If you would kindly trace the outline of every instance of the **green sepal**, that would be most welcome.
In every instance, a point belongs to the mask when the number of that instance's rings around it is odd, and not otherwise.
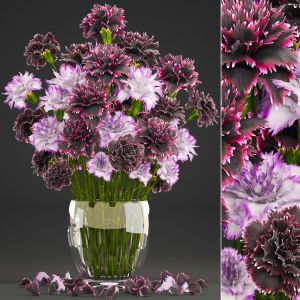
[[[131,101],[131,114],[134,119],[137,119],[138,115],[140,112],[142,108],[143,102],[141,100],[137,100],[133,99]]]
[[[167,93],[167,97],[171,98],[175,100],[177,97],[178,93],[176,92],[174,93]]]
[[[39,102],[39,100],[37,96],[31,91],[31,92],[27,94],[26,99],[26,101],[32,105],[37,105]]]
[[[109,28],[106,28],[102,27],[99,33],[101,37],[103,44],[107,44],[108,45],[112,44],[112,33]]]
[[[55,113],[56,116],[58,121],[61,122],[63,121],[64,117],[64,110],[60,109],[58,110],[56,110]]]
[[[296,147],[298,148],[293,148],[287,149],[289,148],[283,149],[279,149],[280,155],[281,153],[282,159],[283,161],[288,164],[300,166],[300,147]]]
[[[46,49],[41,55],[41,56],[48,64],[53,65],[54,65],[54,59],[49,49]]]

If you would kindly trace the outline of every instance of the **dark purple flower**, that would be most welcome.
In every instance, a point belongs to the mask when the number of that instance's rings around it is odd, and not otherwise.
[[[264,222],[254,221],[247,226],[244,233],[245,247],[245,251],[247,255],[247,268],[250,275],[260,291],[265,293],[283,291],[285,295],[292,298],[300,294],[300,283],[299,279],[300,273],[300,209],[296,205],[279,211],[270,211]]]
[[[66,154],[76,159],[81,156],[85,156],[89,157],[93,154],[97,141],[98,136],[96,131],[89,126],[83,119],[79,117],[80,118],[71,118],[66,122],[63,133],[63,140],[61,148]]]
[[[113,83],[118,86],[121,84],[121,80],[126,79],[130,72],[129,66],[130,58],[126,55],[125,51],[115,44],[113,45],[99,45],[95,49],[91,51],[91,54],[86,56],[83,61],[83,69],[86,73],[86,76],[90,79],[101,83],[105,86],[108,86]]]
[[[49,189],[53,189],[59,191],[64,187],[70,185],[72,176],[72,170],[69,165],[67,161],[62,159],[57,159],[56,161],[52,162],[51,163],[48,167],[48,169],[44,176],[45,184],[46,182],[46,187]]]
[[[177,92],[181,90],[188,90],[192,89],[193,90],[198,82],[198,74],[195,70],[194,61],[188,58],[184,58],[180,55],[176,56],[170,54],[160,59],[161,65],[159,69],[158,73],[162,81],[165,83],[167,92],[172,94]]]
[[[184,122],[185,120],[185,111],[183,105],[182,107],[180,103],[178,100],[170,98],[171,97],[163,97],[165,98],[160,98],[155,107],[150,112],[153,117],[157,117],[167,122],[171,122],[172,121],[177,120],[180,122]]]
[[[108,147],[108,153],[111,164],[115,170],[123,170],[128,173],[138,169],[142,163],[144,156],[144,146],[140,143],[131,135],[128,135],[121,137],[116,141],[111,141]]]
[[[172,188],[172,186],[167,182],[163,180],[160,179],[156,181],[152,188],[152,192],[155,194],[163,192],[169,192]]]
[[[237,87],[239,93],[248,93],[257,82],[264,87],[268,91],[273,102],[282,104],[285,93],[284,89],[276,88],[273,83],[273,79],[278,79],[287,81],[291,74],[290,69],[293,67],[297,60],[296,56],[290,48],[294,40],[295,28],[290,28],[290,25],[286,23],[283,11],[279,9],[273,9],[269,1],[259,1],[258,3],[252,0],[222,0],[222,10],[221,14],[222,32],[222,45],[221,43],[223,69],[222,70],[222,77],[226,82],[230,82]]]
[[[186,104],[186,108],[191,109],[196,112],[198,116],[197,119],[197,123],[199,127],[206,127],[211,126],[215,123],[217,123],[216,119],[218,115],[218,111],[213,100],[208,93],[206,96],[203,91],[200,94],[198,90],[192,94],[189,98],[189,100]]]
[[[24,286],[25,289],[31,293],[32,293],[33,296],[39,296],[40,294],[40,289],[39,284],[35,279],[34,281],[30,281],[27,285]]]
[[[150,37],[145,33],[141,34],[137,32],[127,32],[121,39],[120,47],[125,49],[127,55],[131,57],[135,62],[143,66],[150,67],[152,68],[157,65],[157,57],[159,54],[159,43],[154,41],[154,36]]]
[[[81,295],[81,288],[77,285],[73,285],[75,286],[68,287],[67,290],[67,295],[71,297],[76,297]]]
[[[99,4],[95,4],[92,9],[90,13],[81,21],[80,27],[83,31],[84,38],[94,38],[97,42],[101,42],[101,37],[99,32],[100,32],[102,28],[109,29],[112,33],[114,38],[117,34],[122,35],[125,27],[126,22],[124,18],[124,10],[120,8],[106,4],[103,6]]]
[[[37,175],[38,176],[44,176],[48,169],[49,163],[51,160],[56,158],[60,156],[60,154],[58,153],[53,152],[49,151],[44,151],[38,152],[36,151],[33,155],[32,159],[32,163],[33,173]]]
[[[31,280],[27,277],[25,277],[20,281],[19,285],[22,287],[24,287],[30,284]]]
[[[152,293],[152,291],[149,285],[149,280],[142,276],[141,276],[134,279],[128,279],[125,284],[125,291],[126,291],[134,295],[141,296],[150,296]]]
[[[190,295],[196,296],[202,294],[203,292],[203,291],[200,285],[196,282],[191,282],[190,284],[189,282],[188,288]]]
[[[72,44],[68,47],[65,48],[65,52],[61,54],[61,59],[59,60],[63,63],[74,65],[74,66],[78,64],[81,65],[82,62],[84,57],[90,54],[91,50],[93,49],[93,45],[90,43],[84,43],[80,44]]]
[[[69,107],[68,111],[77,115],[81,117],[91,125],[99,120],[102,115],[106,115],[111,102],[107,99],[106,95],[105,90],[101,88],[102,87],[98,85],[90,82],[89,83],[81,84],[74,88],[72,94],[69,99]]]
[[[23,112],[19,114],[14,124],[13,130],[15,131],[15,136],[18,141],[28,143],[29,141],[29,137],[32,133],[31,129],[32,125],[42,119],[45,115],[44,111],[41,109],[33,110],[29,108],[26,108]]]
[[[48,34],[37,34],[30,40],[28,44],[25,48],[24,56],[28,57],[27,58],[27,64],[30,65],[37,67],[43,67],[46,65],[46,61],[42,58],[41,54],[47,49],[50,51],[52,56],[54,60],[56,60],[58,52],[60,51],[60,46],[55,37],[51,32],[46,33]]]
[[[177,132],[175,128],[170,124],[166,122],[159,118],[153,117],[155,118],[151,118],[145,122],[140,122],[140,131],[139,138],[142,144],[143,143],[145,147],[146,155],[151,158],[163,158],[172,155],[176,153],[175,144]]]

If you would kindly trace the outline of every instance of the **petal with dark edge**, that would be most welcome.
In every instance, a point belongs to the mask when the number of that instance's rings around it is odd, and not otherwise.
[[[281,276],[270,276],[270,274],[266,271],[262,269],[252,269],[251,274],[251,276],[258,287],[264,291],[271,291],[275,292],[281,290],[283,286],[283,282]]]
[[[290,72],[282,68],[277,68],[276,72],[270,73],[263,75],[262,75],[258,78],[258,82],[266,89],[269,94],[271,101],[276,105],[282,103],[283,103],[284,97],[286,93],[283,88],[278,88],[273,82],[274,79],[280,79],[278,80],[288,81],[290,76],[291,76]]]
[[[256,245],[257,242],[264,233],[264,229],[262,224],[256,221],[252,222],[246,227],[244,234],[244,239],[246,243],[246,247],[251,250],[253,251],[255,249]]]
[[[254,60],[256,61],[256,65],[260,70],[263,74],[269,71],[271,72],[273,71],[275,66],[291,66],[298,61],[296,56],[291,49],[287,48],[277,47],[273,45],[268,45],[258,49],[258,50],[254,56]]]
[[[234,68],[229,68],[223,67],[222,71],[222,75],[225,79],[233,84],[238,89],[239,93],[248,93],[252,87],[256,84],[258,76],[261,73],[256,69],[239,67],[237,66]]]

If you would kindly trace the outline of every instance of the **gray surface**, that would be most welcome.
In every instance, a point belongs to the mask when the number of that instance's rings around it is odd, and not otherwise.
[[[1,294],[0,295],[0,299],[7,300],[31,299],[33,297],[25,290],[15,285],[11,284],[1,284],[0,287]],[[199,298],[203,300],[214,300],[218,299],[218,286],[213,285],[206,291],[201,296],[193,297],[189,295],[183,295],[175,299],[198,299]],[[40,297],[37,299],[70,299],[70,296],[65,295],[54,296],[45,294],[47,289],[42,288]],[[153,295],[150,299],[174,299],[171,295]],[[121,295],[115,299],[136,299],[136,297],[129,295],[123,294],[119,294]],[[76,297],[75,299],[93,299],[92,295],[83,295],[85,296]]]
[[[199,129],[195,126],[190,129],[199,141],[198,157],[191,163],[181,164],[180,180],[170,193],[160,194],[150,201],[150,241],[147,259],[142,273],[156,279],[163,268],[175,273],[183,271],[195,278],[204,277],[210,286],[215,286],[214,290],[210,289],[211,299],[218,299],[220,226],[219,218],[220,140],[219,127]],[[63,273],[69,270],[74,274],[74,267],[67,243],[66,231],[70,196],[67,190],[60,193],[47,190],[41,179],[32,174],[30,163],[33,147],[19,143],[14,139],[12,128],[17,112],[0,103],[1,169],[0,176],[1,189],[0,246],[0,283],[17,283],[24,275],[33,276],[38,271]],[[195,59],[203,89],[211,94],[219,105],[219,1],[205,0],[198,1],[192,0],[155,0],[147,1],[133,0],[106,1],[124,7],[129,29],[155,35],[160,44],[161,53],[166,54],[170,52]],[[63,46],[71,43],[84,41],[78,24],[96,1],[68,0],[55,0],[49,1],[27,0],[25,1],[2,1],[0,13],[1,43],[0,52],[1,75],[0,80],[0,92],[13,75],[20,71],[30,70],[38,74],[35,70],[27,67],[22,53],[27,42],[37,32],[44,33],[51,30]],[[41,70],[41,77],[51,78],[50,70]],[[14,293],[20,293],[12,285]],[[0,102],[5,99],[0,94]]]

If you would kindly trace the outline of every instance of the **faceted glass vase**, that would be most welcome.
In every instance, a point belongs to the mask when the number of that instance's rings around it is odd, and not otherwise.
[[[147,201],[116,202],[112,204],[108,202],[100,202],[76,201],[72,200],[69,207],[70,221],[68,229],[68,239],[69,243],[76,267],[83,278],[93,281],[105,282],[118,281],[124,280],[129,277],[142,266],[146,255],[149,224],[149,206]]]

